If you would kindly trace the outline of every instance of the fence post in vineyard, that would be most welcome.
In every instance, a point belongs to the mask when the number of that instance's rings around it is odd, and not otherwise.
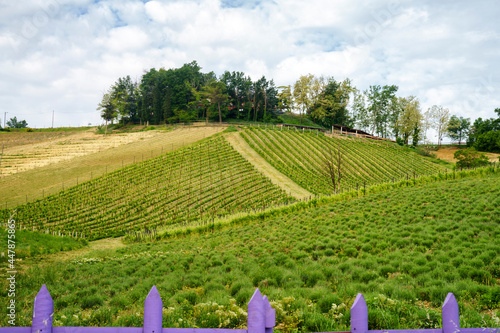
[[[145,300],[144,307],[144,320],[143,333],[162,333],[162,310],[163,304],[157,288],[153,286]]]
[[[364,298],[362,294],[358,293],[354,302],[351,308],[351,333],[368,333],[368,311],[366,303]],[[443,333],[448,333],[447,331]]]
[[[269,302],[266,296],[262,296],[258,288],[257,288],[248,304],[248,312],[247,323],[248,333],[272,333],[275,325],[275,310],[271,307]]]
[[[54,305],[53,301],[47,288],[44,283],[34,300],[33,313],[32,326],[31,333],[50,333],[52,332]]]
[[[448,293],[448,294],[443,304],[442,311],[443,333],[453,333],[458,332],[460,328],[459,319],[459,309],[458,304],[455,297],[453,293]]]

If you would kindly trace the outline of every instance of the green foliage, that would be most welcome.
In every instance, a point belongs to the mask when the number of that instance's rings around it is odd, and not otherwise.
[[[476,150],[487,152],[493,152],[500,153],[500,130],[495,131],[491,131],[481,134],[477,136],[476,141],[473,146]]]
[[[436,156],[435,152],[434,154],[432,148],[428,146],[420,146],[415,149],[415,151],[416,153],[422,156],[430,157],[435,158]]]
[[[500,112],[498,112],[499,108],[495,110],[499,116],[497,119],[492,118],[483,120],[482,118],[476,119],[470,131],[469,136],[467,143],[468,146],[473,146],[477,149],[483,151],[489,151],[490,148],[496,150],[500,147],[496,139],[498,138],[496,133],[500,131]],[[482,137],[482,141],[479,146],[476,146],[478,140],[481,135]]]
[[[228,133],[232,132],[236,132],[239,130],[233,125],[229,126],[222,132]]]
[[[458,150],[454,153],[454,158],[458,160],[456,164],[456,168],[474,168],[484,166],[489,163],[488,157],[483,153],[479,152],[473,148],[464,149]]]
[[[222,230],[174,237],[162,242],[129,245],[119,250],[93,253],[83,258],[62,263],[52,262],[30,262],[31,270],[19,274],[17,302],[28,305],[17,308],[19,326],[30,326],[32,317],[32,301],[42,283],[46,283],[55,303],[54,320],[58,326],[142,326],[143,301],[152,285],[156,285],[163,300],[163,327],[201,327],[244,328],[247,318],[246,305],[257,284],[276,311],[276,331],[348,331],[350,327],[350,309],[357,293],[362,292],[368,305],[370,330],[434,328],[442,327],[440,308],[448,292],[454,292],[460,305],[461,327],[497,327],[495,316],[500,310],[500,291],[494,280],[499,278],[500,232],[497,226],[500,203],[500,173],[496,171],[483,177],[452,180],[382,192],[339,202],[327,202],[318,206],[275,213],[264,218],[251,218],[246,223]],[[6,318],[0,318],[0,326],[6,326]]]
[[[50,254],[65,251],[69,251],[79,249],[86,245],[87,241],[83,239],[77,239],[69,237],[54,236],[50,234],[30,231],[22,229],[24,230],[16,230],[15,234],[16,248],[16,257],[22,259],[36,256],[44,254]],[[0,228],[0,249],[7,249],[7,233],[6,229]],[[8,258],[7,256],[0,256],[0,262],[6,262]],[[14,218],[18,227],[23,225],[18,223],[16,214]]]
[[[26,121],[27,120],[23,120],[19,121],[18,122],[17,117],[13,117],[8,121],[7,122],[8,127],[13,128],[26,128],[28,125]]]
[[[469,118],[457,117],[456,115],[452,115],[449,121],[447,131],[448,135],[452,140],[457,142],[461,145],[462,140],[466,138],[469,132],[471,124]]]
[[[303,117],[302,120],[302,124],[298,115],[292,114],[283,114],[279,116],[283,121],[284,124],[297,125],[299,125],[311,127],[323,128],[322,126],[315,123],[310,119],[307,117]]]
[[[333,78],[329,78],[327,82],[324,83],[324,86],[319,86],[319,96],[316,97],[313,105],[308,110],[308,115],[316,122],[328,128],[334,125],[338,125],[352,127],[354,123],[354,119],[349,116],[349,112],[347,106],[355,89],[349,79],[346,79],[342,82],[338,82]]]

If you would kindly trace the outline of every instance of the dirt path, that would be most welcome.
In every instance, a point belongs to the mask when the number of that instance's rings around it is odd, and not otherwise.
[[[275,184],[297,199],[301,199],[312,196],[313,194],[299,186],[289,178],[276,169],[266,161],[254,150],[248,144],[241,136],[238,132],[224,134],[226,139],[233,147],[236,150],[246,159],[259,171],[271,180]]]

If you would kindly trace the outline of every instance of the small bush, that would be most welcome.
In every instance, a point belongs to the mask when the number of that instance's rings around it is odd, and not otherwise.
[[[458,150],[454,153],[454,158],[458,160],[456,164],[456,168],[473,168],[488,165],[489,161],[487,156],[483,153],[478,152],[475,148],[471,148],[464,149]]]

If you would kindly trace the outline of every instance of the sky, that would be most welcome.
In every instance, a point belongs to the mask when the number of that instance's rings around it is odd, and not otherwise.
[[[31,128],[51,127],[54,115],[54,127],[95,125],[103,123],[96,108],[104,93],[118,78],[130,75],[132,79],[139,80],[144,72],[152,68],[177,68],[194,60],[207,72],[241,71],[255,80],[264,75],[278,86],[292,84],[303,74],[333,76],[337,81],[349,78],[358,89],[365,90],[371,85],[398,85],[397,95],[403,97],[414,95],[420,100],[423,112],[433,105],[442,105],[453,114],[472,119],[497,117],[493,110],[500,107],[500,7],[496,1],[428,0],[419,1],[345,0],[190,0],[186,1],[94,0],[0,0],[0,116],[2,121],[14,117],[26,120]]]

